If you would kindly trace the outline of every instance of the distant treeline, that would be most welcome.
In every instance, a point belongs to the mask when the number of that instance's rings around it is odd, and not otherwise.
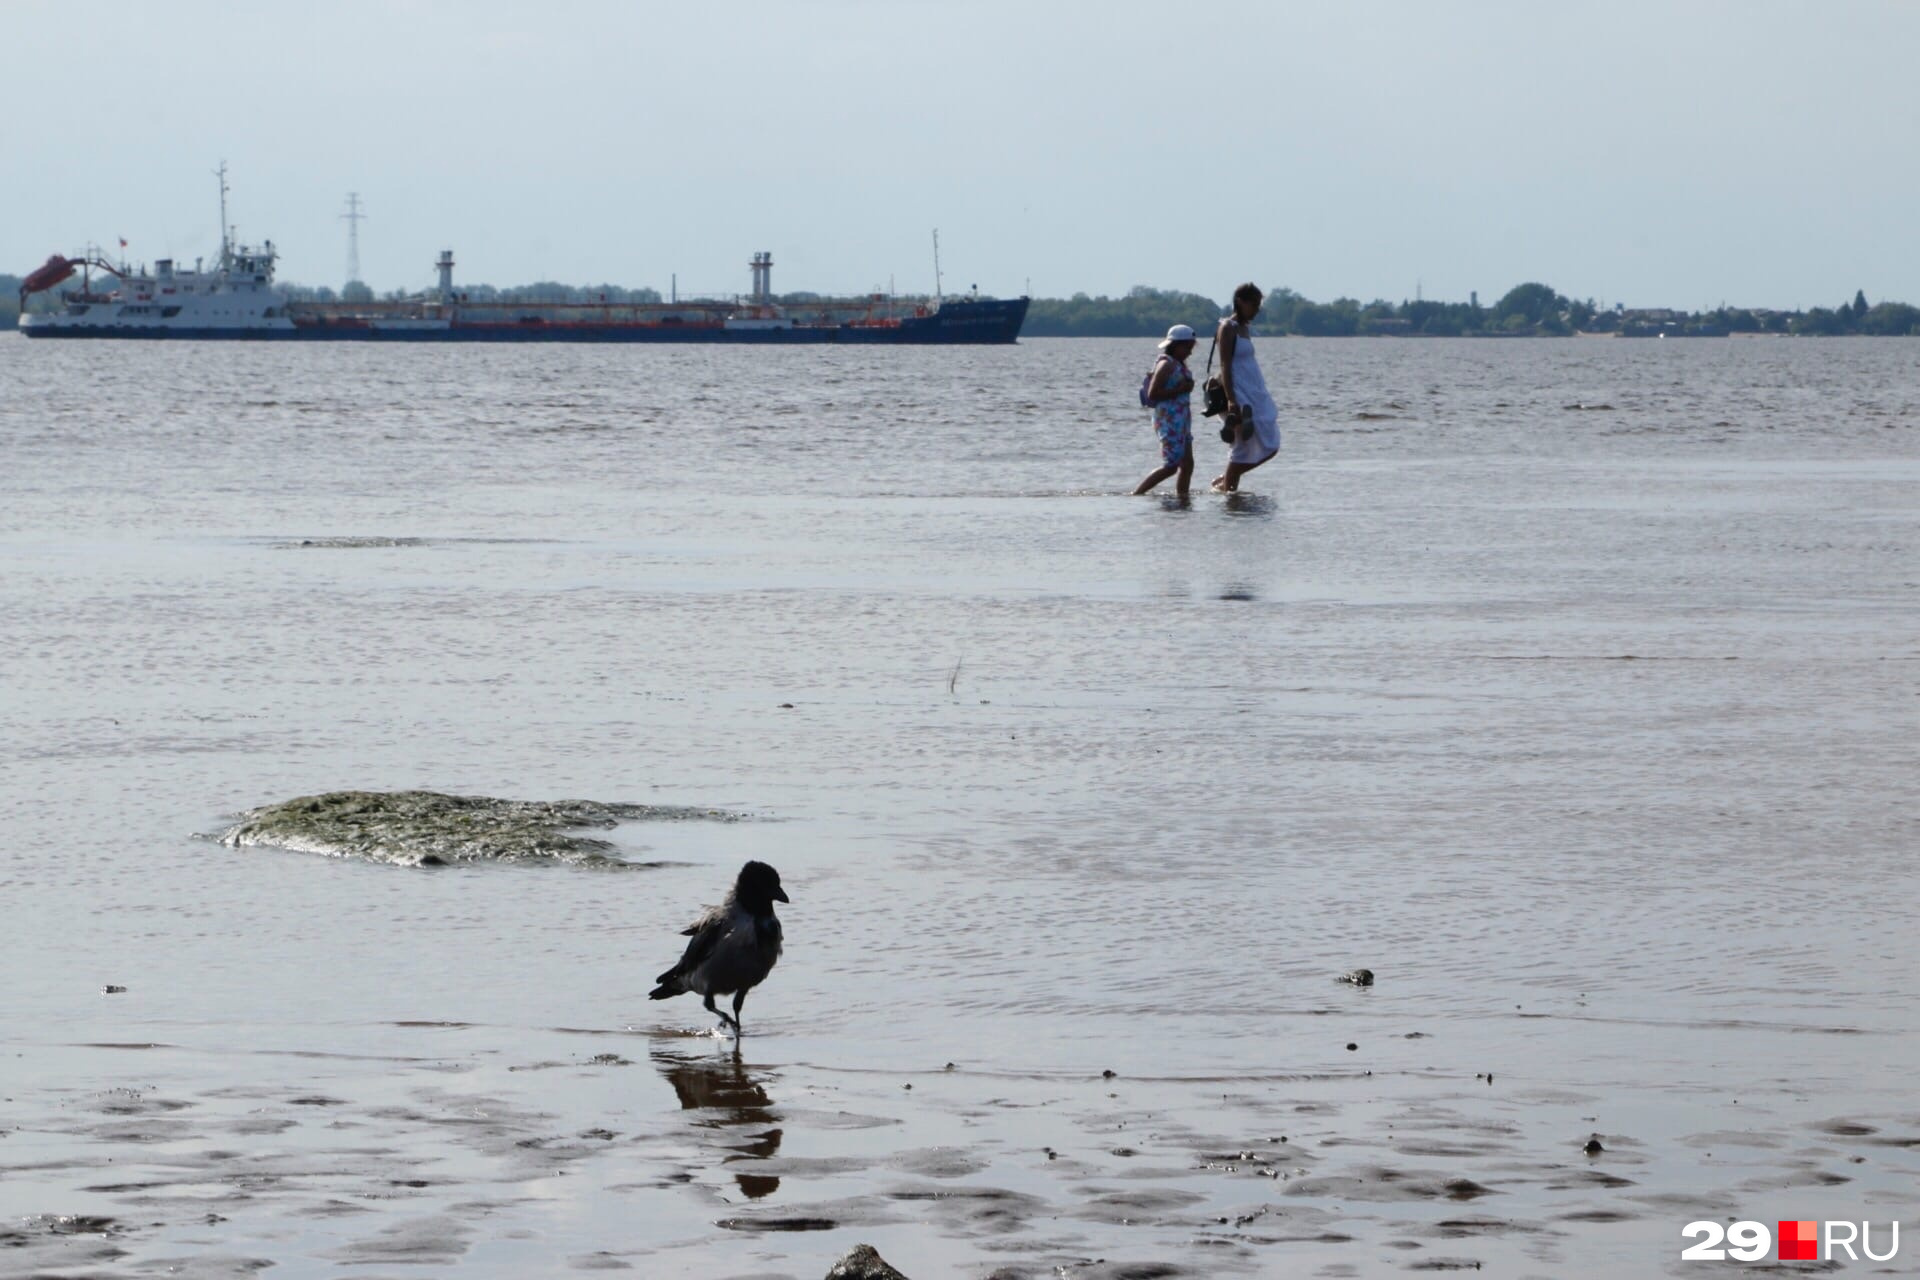
[[[1861,290],[1839,307],[1795,311],[1722,307],[1700,313],[1662,309],[1599,308],[1592,299],[1574,301],[1541,282],[1517,285],[1491,306],[1482,306],[1476,297],[1467,302],[1415,301],[1362,303],[1349,297],[1318,304],[1284,287],[1268,292],[1257,326],[1261,333],[1310,336],[1520,337],[1593,333],[1632,336],[1724,336],[1737,333],[1767,333],[1818,336],[1862,335],[1889,336],[1920,335],[1920,308],[1893,301],[1870,306]],[[1024,336],[1158,337],[1174,324],[1190,324],[1205,334],[1229,306],[1201,295],[1137,286],[1118,299],[1077,294],[1068,299],[1034,299],[1022,332]]]
[[[1539,282],[1517,285],[1489,307],[1480,305],[1477,295],[1466,302],[1376,300],[1365,304],[1349,297],[1318,304],[1283,286],[1268,293],[1257,328],[1265,334],[1315,336],[1525,337],[1591,333],[1641,337],[1749,334],[1920,336],[1920,308],[1897,302],[1869,303],[1862,290],[1837,307],[1789,311],[1724,307],[1697,312],[1662,309],[1599,308],[1592,299],[1574,300]],[[1203,295],[1138,286],[1119,298],[1076,294],[1068,299],[1033,299],[1023,336],[1158,337],[1174,324],[1190,324],[1206,335],[1228,306]],[[566,302],[657,303],[664,300],[657,289],[544,281],[520,286],[462,284],[457,292],[474,302]],[[354,281],[338,292],[325,286],[281,285],[296,301],[399,301],[418,294],[397,290],[378,294]],[[20,276],[0,274],[0,330],[17,325]],[[823,295],[803,292],[777,295],[775,301],[796,306],[821,300]],[[44,311],[58,305],[58,290],[31,297],[29,310]],[[910,306],[930,299],[894,298],[894,306]]]

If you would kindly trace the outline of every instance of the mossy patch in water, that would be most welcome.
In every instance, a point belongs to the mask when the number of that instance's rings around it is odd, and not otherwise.
[[[580,832],[638,820],[738,820],[740,815],[712,809],[571,800],[549,802],[519,801],[421,791],[342,791],[301,797],[247,811],[218,838],[229,847],[261,846],[415,866],[463,863],[551,861],[618,868],[650,865],[623,860],[613,842]]]

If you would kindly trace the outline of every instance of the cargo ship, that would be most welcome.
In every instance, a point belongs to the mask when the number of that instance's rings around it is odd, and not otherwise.
[[[31,338],[65,338],[413,341],[945,344],[1006,344],[1017,340],[1030,300],[971,296],[900,302],[883,293],[782,304],[771,292],[772,254],[760,252],[751,257],[752,293],[743,297],[648,303],[473,300],[454,287],[452,251],[439,254],[437,289],[405,300],[361,303],[293,301],[273,282],[278,254],[271,240],[257,246],[241,245],[227,226],[222,176],[222,244],[215,264],[188,269],[167,258],[138,269],[90,250],[76,257],[55,254],[22,281],[20,330]],[[81,288],[62,292],[53,310],[27,313],[26,300],[78,276]]]

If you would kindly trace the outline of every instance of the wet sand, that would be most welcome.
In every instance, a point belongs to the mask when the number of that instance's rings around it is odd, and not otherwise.
[[[1603,1079],[1564,1085],[1465,1069],[1474,1058],[1440,1020],[1367,1010],[1364,993],[1334,992],[1311,1016],[1317,1043],[1289,1055],[1329,1062],[1324,1070],[1150,1077],[951,1061],[914,1067],[792,1060],[790,1014],[738,1047],[691,1028],[523,1028],[420,1021],[227,1043],[212,1029],[179,1028],[170,1041],[13,1046],[0,1166],[15,1209],[26,1186],[49,1212],[16,1218],[0,1241],[6,1274],[244,1276],[271,1265],[275,1274],[367,1277],[464,1269],[499,1275],[626,1269],[646,1275],[818,1276],[854,1242],[870,1242],[911,1275],[1124,1277],[1482,1271],[1503,1275],[1685,1274],[1672,1260],[1681,1223],[1747,1205],[1790,1203],[1806,1215],[1908,1220],[1920,1159],[1920,1116],[1893,1089],[1840,1113],[1804,1083],[1743,1077],[1622,1087]],[[1551,1027],[1568,1048],[1641,1033],[1669,1041],[1708,1038],[1733,1062],[1760,1062],[1795,1026],[1606,1026],[1568,1010],[1514,1015],[1515,1038]],[[1862,1055],[1883,1050],[1874,1038],[1833,1031]]]

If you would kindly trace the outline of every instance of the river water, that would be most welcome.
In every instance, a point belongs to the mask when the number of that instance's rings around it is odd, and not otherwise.
[[[898,350],[47,343],[0,334],[0,963],[0,1273],[505,1277],[622,1268],[643,1276],[815,1276],[860,1239],[912,1276],[1378,1275],[1461,1266],[1512,1276],[1688,1275],[1680,1229],[1694,1219],[1865,1219],[1920,1232],[1915,848],[1920,847],[1920,345],[1899,341],[1263,342],[1286,448],[1234,496],[1123,496],[1158,457],[1135,393],[1151,342],[1032,340],[1011,348]],[[207,841],[240,809],[324,790],[419,788],[475,795],[718,806],[747,821],[630,824],[613,838],[645,871],[554,866],[402,867]],[[738,1056],[692,1000],[647,1001],[685,926],[751,856],[782,872],[787,956],[749,1002]],[[1225,450],[1203,438],[1199,491]]]

